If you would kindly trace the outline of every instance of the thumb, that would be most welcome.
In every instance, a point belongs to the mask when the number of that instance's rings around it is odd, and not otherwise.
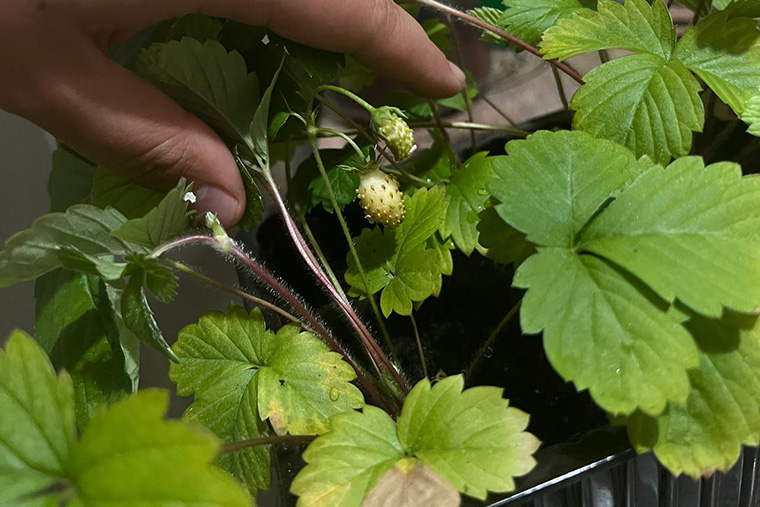
[[[236,163],[222,140],[207,126],[146,81],[110,61],[83,35],[61,29],[63,33],[47,36],[47,40],[55,40],[57,49],[53,50],[49,47],[30,48],[36,71],[25,77],[24,92],[9,110],[33,121],[85,156],[136,183],[156,189],[170,189],[182,176],[194,183],[194,190],[198,198],[195,207],[200,211],[214,211],[225,226],[231,226],[238,222],[245,208],[245,193]]]

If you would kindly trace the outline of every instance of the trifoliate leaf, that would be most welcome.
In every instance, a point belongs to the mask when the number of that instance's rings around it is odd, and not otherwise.
[[[478,242],[485,255],[497,263],[502,264],[520,263],[535,252],[534,246],[525,239],[525,235],[510,226],[500,218],[495,208],[491,206],[480,213],[480,218],[477,227],[479,233]]]
[[[337,203],[341,209],[355,200],[357,196],[356,192],[359,186],[359,173],[342,167],[335,167],[326,172],[329,181],[334,193]],[[327,212],[333,212],[333,207],[324,181],[321,176],[313,180],[308,187],[311,192],[311,208],[321,205]]]
[[[380,409],[369,405],[364,407],[362,412],[349,412],[336,415],[331,420],[331,431],[316,439],[303,454],[303,458],[308,464],[298,473],[291,486],[291,492],[299,496],[297,507],[359,507],[370,490],[391,467],[404,457],[404,451],[398,439],[394,421]]]
[[[612,197],[627,182],[635,178],[640,170],[631,152],[618,144],[593,138],[585,133],[564,131],[553,133],[544,131],[532,135],[526,140],[513,141],[507,144],[508,157],[494,157],[492,162],[495,176],[487,185],[489,193],[500,201],[495,207],[499,215],[508,223],[527,235],[527,239],[535,244],[543,246],[573,247],[577,234],[606,200]]]
[[[406,218],[396,229],[364,229],[356,241],[356,248],[368,280],[369,294],[365,288],[352,255],[347,256],[348,268],[344,277],[351,287],[351,295],[370,296],[381,290],[381,308],[386,318],[394,311],[402,315],[410,315],[415,302],[421,302],[436,292],[440,275],[444,266],[438,252],[425,246],[425,242],[436,232],[443,220],[445,209],[444,190],[440,187],[417,190],[412,197],[406,197]]]
[[[633,273],[669,303],[676,299],[700,313],[718,318],[725,307],[744,312],[753,312],[760,304],[760,238],[757,233],[760,222],[760,178],[742,178],[740,166],[732,163],[714,164],[705,168],[702,158],[690,157],[677,160],[666,168],[655,167],[644,173],[598,216],[585,230],[578,248],[601,256]]]
[[[105,169],[98,167],[95,172],[92,191],[93,204],[100,208],[112,207],[129,219],[133,219],[142,217],[159,205],[165,195],[155,191],[130,182],[116,175]]]
[[[161,302],[167,303],[174,299],[176,295],[176,291],[179,284],[177,277],[169,268],[159,264],[156,258],[133,254],[126,256],[127,266],[124,274],[140,277],[144,278],[144,287],[150,291],[153,296]]]
[[[219,449],[219,441],[209,433],[179,422],[162,420],[168,405],[168,393],[161,391],[148,390],[138,393],[95,415],[71,455],[69,469],[76,485],[76,495],[68,504],[73,507],[114,507],[128,505],[170,505],[180,507],[204,506],[213,507],[251,507],[251,500],[234,479],[211,464]]]
[[[638,408],[650,414],[659,415],[668,401],[683,402],[689,389],[686,370],[697,365],[696,347],[688,334],[678,322],[666,314],[668,304],[637,279],[638,272],[627,273],[595,254],[589,255],[583,245],[587,234],[597,221],[604,223],[606,213],[616,206],[616,201],[605,207],[615,196],[625,204],[629,190],[636,198],[637,176],[647,183],[650,172],[663,170],[646,161],[638,161],[621,146],[577,132],[537,133],[507,146],[509,156],[494,162],[496,177],[487,188],[501,202],[495,207],[500,216],[538,246],[538,253],[522,263],[515,276],[514,286],[528,289],[521,310],[521,324],[525,333],[544,332],[544,343],[548,357],[557,371],[580,389],[588,389],[598,404],[609,412],[628,414]],[[656,227],[667,225],[671,207],[665,214],[663,206],[677,205],[695,188],[692,182],[682,178],[665,190],[668,204],[655,205],[651,215],[646,211],[651,202],[637,202],[638,211],[652,220]],[[690,202],[685,209],[694,209],[683,223],[709,223]],[[735,226],[737,233],[750,227],[754,213],[749,211],[746,226]],[[657,247],[666,248],[671,238],[662,238]],[[751,237],[745,236],[745,247],[753,250]],[[706,276],[719,276],[714,272]]]
[[[416,385],[407,398],[397,424],[380,409],[368,406],[359,412],[339,414],[332,419],[332,430],[314,441],[303,455],[307,465],[294,480],[291,491],[300,496],[298,506],[358,507],[373,488],[394,465],[403,473],[415,465],[415,458],[462,493],[484,499],[487,491],[504,492],[514,489],[513,477],[527,473],[536,464],[531,455],[540,444],[535,437],[523,431],[528,423],[528,415],[510,406],[501,396],[501,389],[493,387],[476,387],[463,391],[463,377],[459,375],[446,378],[432,387],[427,378]]]
[[[655,2],[651,5],[644,0],[626,0],[623,5],[613,1],[603,0],[598,3],[597,11],[587,9],[578,11],[570,17],[562,20],[554,27],[545,32],[541,46],[541,50],[547,58],[556,58],[561,60],[581,54],[607,49],[617,49],[640,53],[647,53],[669,61],[673,53],[676,41],[676,31],[667,8],[662,2]]]
[[[62,484],[69,470],[69,455],[74,444],[76,432],[72,384],[69,375],[64,372],[57,377],[44,351],[32,338],[20,331],[14,331],[6,343],[5,350],[0,350],[0,410],[3,422],[0,426],[0,462],[2,469],[0,476],[0,504],[27,507],[58,504],[55,492],[58,484]],[[37,498],[29,498],[51,487],[50,496],[43,493]],[[51,495],[53,503],[43,504]]]
[[[95,166],[66,147],[60,146],[52,153],[52,168],[48,182],[48,191],[51,203],[50,212],[63,212],[71,206],[89,202],[93,185],[93,176],[95,172]]]
[[[591,255],[578,255],[568,248],[539,248],[537,253],[520,265],[514,279],[514,286],[528,289],[521,308],[521,326],[525,333],[533,334],[543,331],[545,350],[552,365],[565,379],[572,380],[578,390],[588,389],[595,402],[612,414],[629,414],[637,408],[651,414],[660,414],[668,401],[682,402],[690,392],[686,369],[696,366],[697,360],[696,349],[689,335],[678,322],[666,315],[664,304],[657,305],[656,296],[601,259]]]
[[[732,108],[736,114],[741,116],[747,108],[747,102],[760,88],[760,32],[757,28],[757,21],[749,18],[732,18],[729,12],[723,11],[708,16],[686,32],[679,43],[674,56],[695,73],[712,89],[721,100]]]
[[[144,290],[147,280],[147,274],[141,270],[131,276],[123,292],[121,299],[121,313],[125,326],[141,340],[172,361],[178,361],[159,328],[146,297]]]
[[[461,503],[459,492],[422,462],[413,458],[400,460],[382,476],[372,489],[362,504],[362,507],[413,507],[424,506],[449,507],[459,507]]]
[[[629,435],[633,444],[643,451],[653,449],[659,460],[674,474],[686,473],[696,479],[719,470],[728,470],[738,460],[742,445],[756,446],[760,441],[760,339],[758,335],[757,317],[728,312],[718,321],[694,315],[686,325],[694,337],[700,350],[700,366],[689,371],[691,391],[687,400],[682,404],[671,403],[663,414],[656,418],[637,413],[628,420]]]
[[[572,97],[571,106],[577,112],[573,121],[574,128],[626,145],[639,156],[647,155],[657,162],[666,163],[673,157],[684,156],[690,151],[693,131],[701,131],[704,121],[704,107],[699,96],[701,86],[674,52],[676,47],[676,32],[667,8],[662,2],[647,3],[643,0],[628,0],[622,5],[616,2],[605,0],[598,3],[598,11],[588,10],[579,11],[546,32],[541,47],[547,58],[564,58],[597,50],[614,49],[630,51],[634,54],[603,64],[586,75],[586,84]]]
[[[62,266],[57,250],[66,247],[74,248],[86,254],[97,254],[130,250],[122,241],[111,236],[111,232],[121,227],[126,221],[125,217],[112,208],[103,210],[91,205],[78,205],[70,207],[65,213],[51,213],[36,220],[30,229],[18,233],[6,241],[4,250],[0,251],[0,288],[7,287],[23,281],[31,280]]]
[[[132,379],[126,368],[125,358],[120,342],[119,332],[105,285],[98,277],[61,270],[56,270],[38,279],[35,286],[36,308],[36,338],[46,351],[56,367],[66,369],[72,377],[77,421],[80,428],[85,427],[93,413],[110,405],[134,391]]]
[[[440,232],[443,238],[451,237],[458,248],[468,256],[477,248],[483,254],[483,249],[479,246],[477,228],[479,220],[478,215],[484,208],[485,204],[489,197],[484,185],[490,178],[492,173],[491,160],[486,153],[478,153],[463,164],[461,168],[452,175],[450,182],[446,187],[446,211],[444,220],[441,225]]]
[[[429,380],[424,379],[409,393],[397,423],[398,437],[407,454],[415,456],[464,494],[485,500],[487,492],[507,492],[515,489],[513,478],[527,473],[536,465],[532,455],[538,449],[539,441],[532,435],[524,431],[528,424],[529,416],[516,408],[510,407],[508,401],[502,398],[502,388],[481,386],[468,389],[463,392],[464,380],[461,375],[447,377],[431,387]]]
[[[218,132],[231,145],[242,143],[249,145],[251,141],[249,127],[257,107],[259,96],[258,82],[255,74],[249,74],[243,57],[235,51],[229,52],[218,42],[211,40],[202,43],[188,36],[179,41],[153,44],[141,54],[138,68],[140,73],[151,80],[186,109],[202,119]]]
[[[362,394],[350,382],[355,376],[353,370],[313,335],[299,332],[296,327],[286,326],[276,334],[267,330],[261,312],[255,309],[250,315],[242,308],[232,306],[226,313],[212,312],[205,314],[198,323],[183,329],[174,348],[181,362],[171,366],[170,375],[181,395],[195,394],[195,401],[185,414],[185,418],[201,422],[225,442],[253,438],[266,432],[266,425],[261,420],[268,418],[279,433],[312,434],[326,431],[330,416],[363,406]],[[223,457],[221,464],[247,485],[252,493],[258,488],[267,488],[269,483],[269,455],[266,449],[260,447],[246,449]]]
[[[581,0],[504,0],[504,5],[508,8],[501,13],[495,24],[520,39],[532,45],[536,45],[540,42],[545,31],[555,25],[560,20],[570,17],[574,13],[586,9]]]
[[[747,101],[746,108],[742,116],[742,120],[746,122],[749,126],[747,131],[751,134],[760,137],[760,94],[751,98]]]
[[[588,132],[597,137],[611,140],[627,146],[638,156],[648,155],[656,161],[666,163],[673,157],[678,157],[688,154],[691,148],[693,132],[702,130],[704,119],[704,107],[700,97],[701,87],[699,83],[682,63],[677,60],[668,62],[658,55],[641,53],[614,60],[589,72],[585,78],[586,84],[572,97],[571,106],[576,112],[573,121],[574,128]]]
[[[174,189],[167,193],[158,206],[143,217],[130,220],[125,223],[111,235],[126,242],[150,248],[156,248],[166,241],[173,239],[185,230],[190,224],[188,216],[188,203],[185,197],[190,188],[182,179]]]

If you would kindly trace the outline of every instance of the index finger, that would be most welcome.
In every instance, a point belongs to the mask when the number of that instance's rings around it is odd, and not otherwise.
[[[463,73],[446,59],[442,52],[432,43],[416,20],[391,0],[161,0],[122,0],[111,2],[83,0],[95,26],[102,26],[104,19],[110,20],[113,25],[128,28],[148,25],[162,20],[192,12],[201,12],[209,15],[232,19],[249,24],[267,27],[283,37],[317,48],[350,54],[379,74],[401,81],[412,91],[424,96],[435,97],[451,96],[462,90],[465,84]]]

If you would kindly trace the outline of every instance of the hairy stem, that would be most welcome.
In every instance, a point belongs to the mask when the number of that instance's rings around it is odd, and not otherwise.
[[[319,152],[316,138],[313,131],[310,131],[310,144],[317,167],[325,184],[327,192],[352,256],[363,283],[366,292],[373,312],[380,327],[386,343],[394,356],[397,355],[395,348],[391,340],[384,322],[373,296],[369,290],[369,283],[365,273],[346,222],[335,197],[334,190],[327,176],[323,161]]]
[[[382,350],[377,344],[369,331],[350,305],[348,301],[340,295],[325,274],[314,255],[310,250],[288,210],[270,171],[265,172],[264,181],[284,221],[289,234],[302,258],[319,282],[337,304],[356,330],[372,361],[375,368],[379,374],[381,365],[389,371],[403,393],[408,393],[409,388],[391,362]]]
[[[316,332],[297,318],[285,310],[270,302],[247,293],[241,290],[230,287],[202,273],[183,263],[167,259],[163,259],[166,263],[178,270],[194,277],[209,285],[217,288],[237,297],[250,301],[255,304],[275,312],[289,320],[302,326],[307,331]]]
[[[245,449],[252,447],[268,445],[284,445],[309,443],[316,439],[316,435],[275,435],[227,443],[220,448],[220,453],[229,453]]]
[[[467,13],[446,5],[435,0],[414,0],[418,3],[435,9],[439,11],[457,18],[464,22],[482,29],[494,34],[522,48],[530,53],[543,59],[537,48],[499,28],[491,24],[481,20]],[[547,60],[551,65],[569,76],[580,84],[585,84],[582,76],[568,65],[555,59]]]
[[[214,237],[203,235],[194,235],[177,239],[162,246],[155,250],[152,255],[157,257],[182,246],[198,244],[205,244],[211,246],[215,249],[231,256],[251,271],[254,275],[280,295],[286,301],[309,323],[314,330],[333,351],[341,355],[346,362],[350,365],[355,372],[359,381],[378,405],[392,415],[394,412],[388,403],[380,394],[372,382],[363,371],[348,354],[334,339],[314,315],[298,299],[295,295],[262,267],[251,257],[233,242],[224,244]]]
[[[470,379],[478,369],[482,360],[485,356],[495,340],[509,321],[517,314],[521,306],[522,300],[520,300],[513,306],[502,320],[492,332],[484,344],[480,348],[468,367],[465,371],[465,378],[468,383]]]

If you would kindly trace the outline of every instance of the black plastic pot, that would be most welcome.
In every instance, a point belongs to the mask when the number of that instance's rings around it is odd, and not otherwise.
[[[507,495],[493,495],[484,503],[465,497],[463,506],[588,507],[760,507],[760,456],[757,449],[746,449],[741,459],[731,471],[698,481],[674,477],[661,466],[651,454],[637,456],[630,447],[624,428],[610,426],[606,417],[585,392],[579,393],[556,374],[546,359],[540,337],[522,335],[517,319],[513,319],[502,331],[479,369],[467,376],[468,383],[502,386],[511,404],[531,414],[529,430],[544,443],[536,455],[538,465],[530,474],[517,480],[517,490]],[[511,288],[512,267],[497,265],[475,253],[469,257],[455,251],[455,268],[453,277],[445,277],[441,297],[427,300],[416,314],[430,373],[456,374],[464,371],[486,338],[523,293]],[[352,337],[353,333],[324,293],[314,282],[289,240],[279,217],[274,214],[264,221],[255,233],[240,236],[258,258],[290,285],[329,325],[338,337]],[[345,239],[334,216],[316,208],[309,216],[310,225],[332,267],[340,277],[346,268]],[[397,359],[411,378],[422,378],[409,318],[393,315],[386,324],[398,350]],[[281,506],[295,505],[295,498],[287,493],[287,485],[303,464],[300,458],[301,448],[277,448],[277,460],[281,482]],[[568,128],[570,116],[560,112],[530,123],[526,129]],[[344,212],[353,236],[367,225],[358,206],[349,206]],[[480,147],[499,154],[507,140],[499,136],[479,140]],[[271,293],[251,279],[242,279],[248,289],[271,298]],[[739,153],[745,156],[749,149],[742,147],[712,147],[712,153]],[[340,341],[359,358],[363,356],[355,340],[347,338]],[[374,318],[366,303],[356,303],[366,322],[372,323]],[[265,314],[271,324],[281,324],[276,314]]]

